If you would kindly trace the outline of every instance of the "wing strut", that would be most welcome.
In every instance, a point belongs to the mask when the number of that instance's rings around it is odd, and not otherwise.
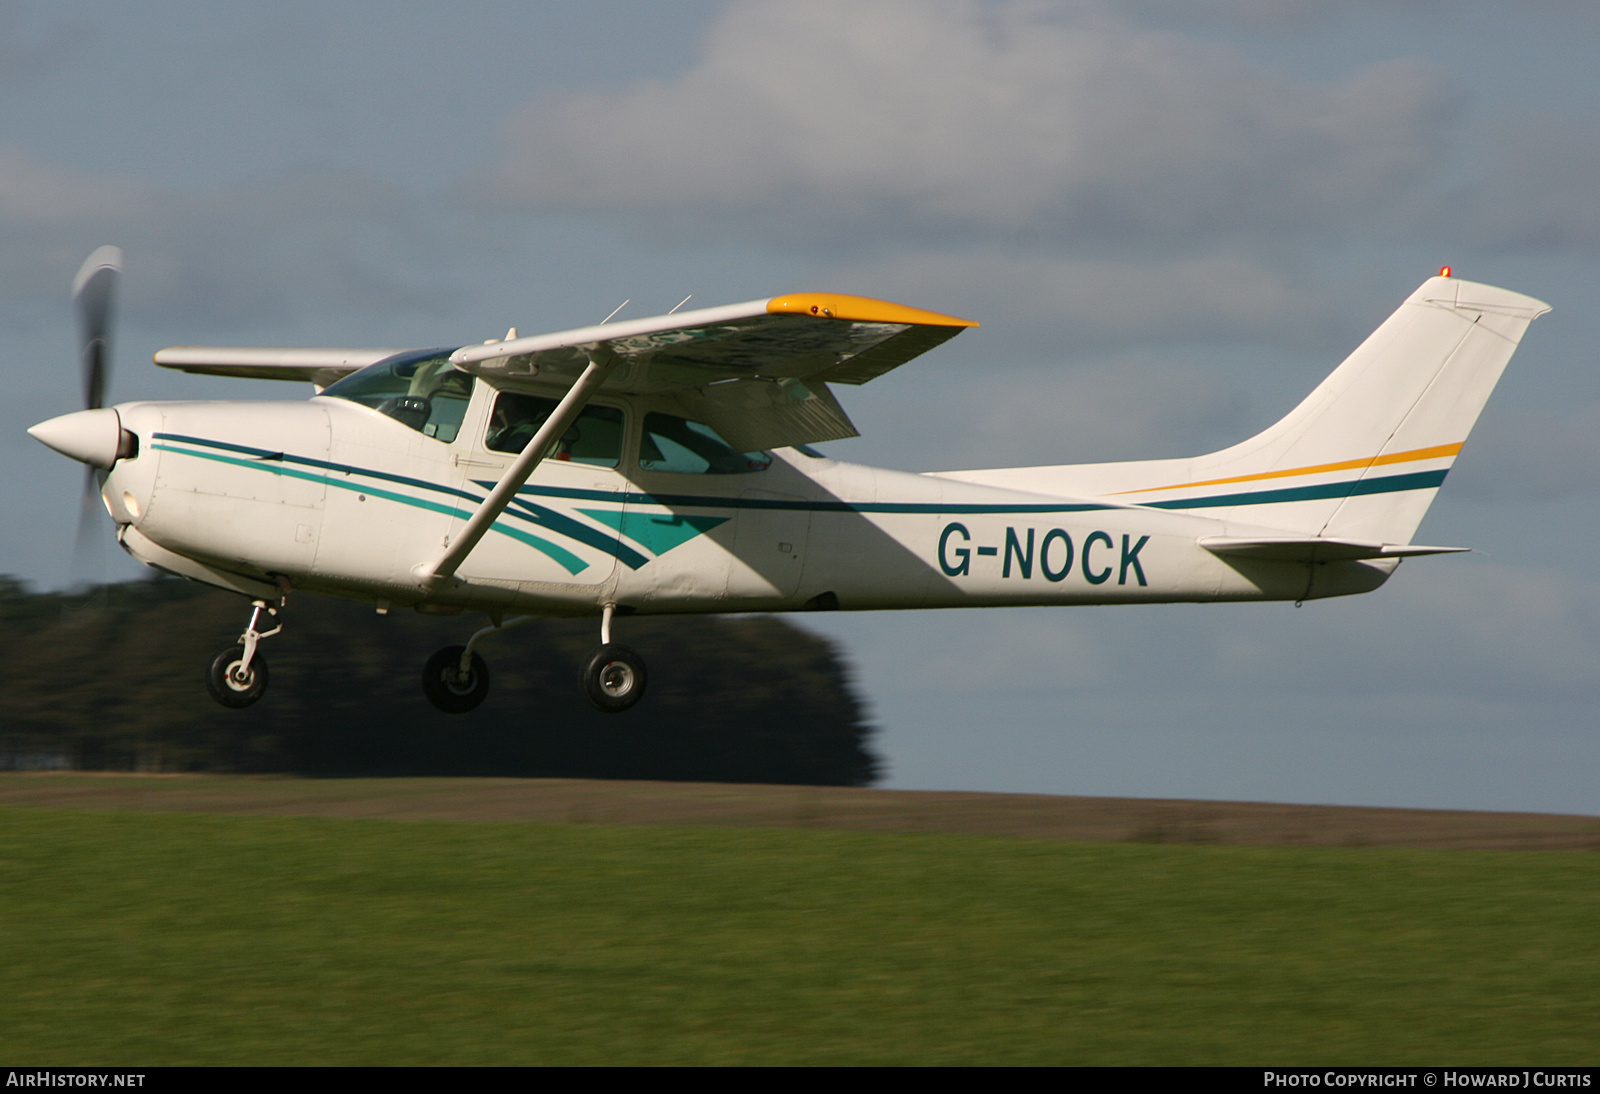
[[[589,364],[453,541],[436,561],[420,565],[412,571],[429,587],[449,579],[511,502],[556,440],[565,434],[620,360],[608,341],[585,347]]]

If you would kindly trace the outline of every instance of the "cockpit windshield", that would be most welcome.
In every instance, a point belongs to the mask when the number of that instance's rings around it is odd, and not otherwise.
[[[453,347],[404,352],[378,362],[351,374],[325,389],[322,394],[350,400],[372,408],[427,436],[449,443],[455,440],[469,403],[475,377],[455,368],[449,360]]]

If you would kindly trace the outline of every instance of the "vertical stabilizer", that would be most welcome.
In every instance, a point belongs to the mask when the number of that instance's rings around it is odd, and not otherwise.
[[[1227,449],[1188,459],[950,473],[950,477],[1041,492],[1100,497],[1165,509],[1190,510],[1229,520],[1310,535],[1404,544],[1408,543],[1530,322],[1550,309],[1541,301],[1502,289],[1441,276],[1429,279],[1292,412],[1262,433]]]

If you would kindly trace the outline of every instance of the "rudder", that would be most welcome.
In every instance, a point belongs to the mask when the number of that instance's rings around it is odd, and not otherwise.
[[[1311,536],[1407,544],[1531,321],[1551,309],[1543,302],[1503,289],[1438,275],[1428,280],[1296,408],[1267,430],[1230,448],[1188,459],[948,473],[953,478],[1039,492],[1102,497],[1120,502],[1184,511]]]

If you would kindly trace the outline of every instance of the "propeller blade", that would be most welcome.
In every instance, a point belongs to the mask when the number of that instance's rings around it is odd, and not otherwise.
[[[74,543],[69,581],[71,589],[78,592],[94,589],[103,579],[104,555],[102,544],[104,537],[104,507],[100,497],[100,489],[105,473],[91,466],[85,468],[78,525]]]
[[[79,270],[73,282],[73,299],[78,318],[80,353],[83,369],[86,410],[102,408],[109,373],[111,332],[114,316],[115,292],[123,261],[123,252],[115,246],[103,246],[94,251]]]
[[[123,252],[115,246],[103,246],[92,252],[73,279],[72,294],[77,320],[86,410],[100,410],[103,406],[109,377],[111,338],[114,319],[116,289],[123,263]],[[103,508],[99,494],[104,472],[88,465],[85,471],[78,526],[74,546],[71,579],[75,588],[95,589],[101,576],[102,560],[99,511]],[[91,595],[88,603],[92,605],[96,599]]]

